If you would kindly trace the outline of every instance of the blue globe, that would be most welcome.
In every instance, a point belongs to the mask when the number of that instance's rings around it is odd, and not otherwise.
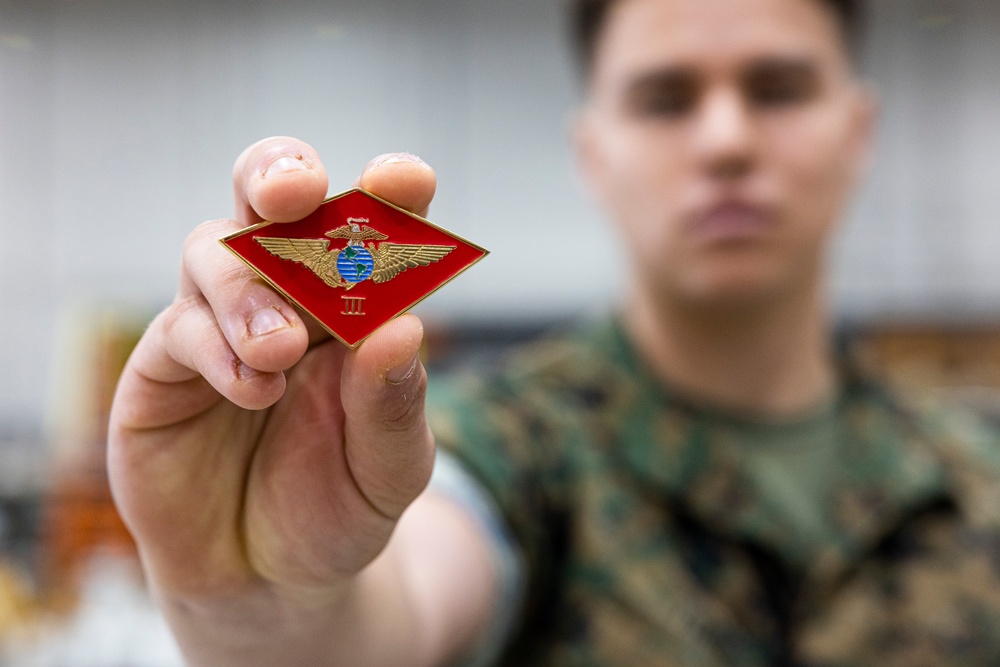
[[[339,255],[337,259],[337,269],[344,281],[352,283],[359,283],[369,278],[373,272],[374,264],[372,256],[368,250],[362,247],[354,246],[347,246]]]

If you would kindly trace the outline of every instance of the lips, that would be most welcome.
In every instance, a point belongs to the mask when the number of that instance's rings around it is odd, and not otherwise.
[[[696,239],[704,243],[729,243],[748,242],[761,239],[771,233],[776,223],[776,217],[770,207],[740,201],[726,201],[713,206],[694,216],[693,227]]]

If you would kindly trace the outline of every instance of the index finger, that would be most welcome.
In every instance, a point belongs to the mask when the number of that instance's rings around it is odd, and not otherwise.
[[[408,153],[391,153],[376,157],[368,163],[358,180],[358,186],[404,209],[422,217],[426,215],[436,190],[436,175],[433,169],[419,157]]]
[[[237,221],[244,227],[265,220],[276,222],[289,222],[301,219],[313,212],[324,200],[328,186],[327,173],[316,151],[303,141],[290,137],[277,136],[261,140],[247,148],[237,159],[233,171],[234,196]]]

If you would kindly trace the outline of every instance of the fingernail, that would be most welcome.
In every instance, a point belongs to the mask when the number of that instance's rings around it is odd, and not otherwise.
[[[308,170],[310,168],[300,158],[288,156],[282,156],[273,161],[263,170],[262,175],[265,177],[272,174],[285,173]]]
[[[389,384],[400,384],[411,376],[416,370],[418,362],[418,356],[414,355],[410,360],[391,369],[386,374],[386,379]]]
[[[278,330],[289,326],[288,322],[280,312],[276,308],[268,307],[259,310],[253,313],[248,322],[247,329],[250,337],[256,337],[263,336]]]
[[[238,359],[235,365],[236,376],[238,380],[244,381],[258,375],[257,371]]]
[[[368,166],[368,170],[373,170],[388,164],[413,163],[423,163],[424,161],[417,156],[409,153],[401,152],[403,153],[391,153],[378,156],[369,162]]]

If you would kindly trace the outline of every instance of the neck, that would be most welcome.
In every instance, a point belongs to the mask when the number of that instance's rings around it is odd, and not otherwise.
[[[729,410],[776,418],[799,414],[819,406],[833,394],[836,374],[830,345],[827,312],[819,288],[792,300],[760,308],[718,313],[636,297],[624,318],[626,328],[644,359],[661,379],[692,399]]]

